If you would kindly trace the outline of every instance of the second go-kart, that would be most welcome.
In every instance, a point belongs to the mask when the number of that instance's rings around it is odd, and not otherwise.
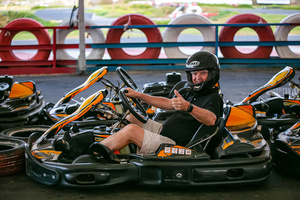
[[[298,109],[293,105],[299,105],[300,103],[299,99],[295,97],[291,99],[283,97],[277,94],[276,95],[271,95],[265,98],[262,98],[262,95],[269,93],[274,94],[273,89],[281,87],[290,82],[294,85],[297,85],[292,80],[295,75],[295,71],[292,67],[286,66],[286,67],[273,76],[266,84],[258,88],[252,92],[244,99],[235,105],[245,105],[250,104],[254,106],[257,119],[261,132],[268,140],[270,136],[269,133],[269,129],[271,128],[283,131],[290,127],[300,119],[297,113],[299,113]],[[232,103],[228,103],[232,105]]]
[[[300,176],[300,121],[299,121],[286,130],[281,132],[275,129],[271,129],[271,138],[270,143],[273,161],[275,168],[276,169],[282,173],[295,177],[299,178]]]
[[[103,99],[98,105],[102,109],[93,109],[93,111],[89,111],[75,121],[68,125],[68,127],[75,123],[77,127],[84,128],[93,127],[106,122],[102,120],[110,119],[112,115],[112,112],[123,113],[123,109],[116,93],[124,86],[131,87],[135,89],[137,88],[136,84],[130,77],[125,70],[121,68],[117,68],[117,73],[124,83],[120,86],[117,86],[104,78],[108,71],[108,67],[102,67],[91,74],[83,83],[67,93],[60,100],[54,104],[50,103],[45,104],[42,100],[39,101],[38,112],[34,112],[36,124],[28,123],[34,120],[29,120],[29,117],[32,112],[26,113],[26,118],[20,115],[19,107],[24,107],[24,103],[21,101],[28,102],[30,101],[22,99],[14,102],[19,118],[23,117],[26,124],[22,123],[27,126],[16,126],[11,122],[17,117],[8,120],[3,118],[10,123],[6,123],[5,129],[0,134],[1,135],[15,138],[27,141],[28,137],[33,131],[38,132],[44,132],[52,125],[76,111],[81,105],[82,101],[74,100],[74,97],[97,82],[101,81],[110,92],[110,98]],[[2,103],[3,107],[7,104],[7,100]],[[12,82],[7,76],[4,80]],[[4,91],[2,96],[9,92]],[[0,110],[0,117],[3,110],[5,109]],[[15,92],[10,92],[12,93],[15,97]],[[11,116],[13,112],[9,110]],[[27,90],[23,89],[23,93]],[[8,125],[14,126],[10,128]],[[0,119],[0,126],[2,122]],[[15,84],[13,88],[16,88]],[[109,123],[113,123],[110,120]],[[31,105],[30,108],[34,106]],[[2,83],[3,87],[4,83]],[[15,91],[15,89],[11,90]],[[35,101],[33,101],[36,105]]]
[[[78,102],[73,99],[76,95],[85,90],[95,83],[101,80],[108,70],[107,67],[103,67],[91,74],[84,83],[69,92],[56,103],[45,103],[41,94],[36,91],[35,84],[31,81],[13,83],[12,78],[8,76],[0,78],[2,85],[7,85],[7,89],[2,94],[1,99],[2,97],[0,108],[0,128],[1,132],[0,135],[10,137],[27,141],[28,137],[33,131],[40,132],[45,132],[49,127],[49,126],[54,124],[58,121],[71,114],[79,107],[82,102]],[[81,127],[92,126],[98,123],[101,113],[93,112],[88,112],[76,121],[78,126]],[[114,103],[113,109],[103,104],[99,105],[108,109],[112,110],[120,106],[120,103]],[[71,99],[75,101],[75,103],[71,103]]]
[[[32,134],[25,148],[26,154],[26,171],[28,176],[38,182],[48,185],[58,185],[72,187],[101,187],[123,183],[132,182],[141,185],[161,186],[170,185],[210,185],[251,183],[262,182],[269,177],[271,170],[270,148],[262,136],[257,130],[257,123],[254,112],[254,108],[250,105],[227,106],[224,118],[220,118],[214,126],[200,126],[190,142],[185,146],[162,144],[154,154],[144,155],[137,154],[134,146],[128,146],[119,152],[112,152],[99,142],[121,128],[117,125],[112,127],[101,125],[89,130],[80,131],[74,126],[68,131],[61,129],[66,125],[81,116],[89,110],[94,108],[105,96],[106,91],[100,91],[89,98],[74,113],[58,122],[43,134]],[[142,122],[148,121],[147,113],[138,100],[134,99],[129,100],[125,94],[126,90],[122,89],[118,92],[124,109],[123,116],[119,115],[115,116],[119,124],[126,123],[125,116],[131,113]]]

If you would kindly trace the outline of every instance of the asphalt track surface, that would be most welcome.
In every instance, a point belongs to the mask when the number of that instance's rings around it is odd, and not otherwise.
[[[225,200],[264,200],[268,199],[277,200],[298,200],[300,195],[300,179],[284,175],[273,170],[269,178],[264,182],[260,184],[232,186],[216,186],[194,187],[162,187],[143,187],[133,184],[125,184],[96,189],[88,189],[66,188],[55,186],[47,186],[36,182],[27,177],[26,173],[22,172],[10,176],[0,177],[0,200],[20,199],[24,200],[29,199],[31,200],[52,199],[58,200],[63,199],[108,199],[112,200],[117,199],[137,199],[141,200],[152,199],[187,199],[216,200],[220,199]],[[221,70],[220,84],[224,97],[224,101],[229,100],[233,102],[238,102],[245,98],[249,93],[268,82],[271,77],[283,68],[269,69],[253,69],[249,70],[243,69],[225,69]],[[56,102],[65,94],[72,89],[84,82],[88,76],[88,75],[61,75],[39,76],[15,76],[13,81],[33,80],[36,84],[37,90],[41,91],[46,102]],[[161,71],[141,72],[127,71],[140,88],[146,83],[166,80],[166,73],[172,71]],[[96,83],[91,87],[74,98],[78,100],[82,97],[86,97],[105,87],[100,83]],[[105,77],[114,83],[120,80],[114,71],[109,71]],[[297,82],[300,72],[296,71],[294,81]],[[182,73],[182,79],[185,80],[185,73],[182,71],[176,71]]]

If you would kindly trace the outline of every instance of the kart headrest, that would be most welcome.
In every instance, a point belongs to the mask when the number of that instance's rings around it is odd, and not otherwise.
[[[218,133],[220,126],[220,124],[222,120],[222,118],[219,118],[213,126],[209,126],[202,124],[198,129],[190,141],[186,146],[187,148],[191,148],[201,143],[206,141],[211,138]]]
[[[238,105],[232,106],[228,105],[224,110],[225,127],[231,132],[237,133],[243,131],[249,130],[252,129],[257,126],[257,121],[255,115],[255,111],[253,106],[249,104],[250,105]]]

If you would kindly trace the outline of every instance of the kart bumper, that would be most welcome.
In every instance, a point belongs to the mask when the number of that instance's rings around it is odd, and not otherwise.
[[[88,187],[86,188],[100,187],[118,184],[126,182],[138,181],[138,169],[135,165],[127,163],[123,164],[105,164],[97,162],[75,163],[77,164],[72,163],[68,164],[64,163],[52,162],[45,162],[41,163],[32,155],[28,143],[25,147],[26,172],[29,177],[34,180],[43,184],[48,185],[59,185],[69,187]]]

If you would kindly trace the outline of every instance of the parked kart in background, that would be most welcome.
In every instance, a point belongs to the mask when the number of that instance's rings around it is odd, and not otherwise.
[[[271,129],[270,132],[271,138],[270,143],[271,147],[272,159],[276,170],[284,174],[295,177],[299,178],[300,176],[300,125],[300,121],[299,121],[286,130],[282,132],[279,132],[279,131],[275,129]]]
[[[270,136],[269,133],[269,129],[272,128],[283,131],[290,127],[299,120],[300,111],[296,105],[300,105],[300,101],[299,96],[294,96],[290,98],[289,96],[285,95],[282,96],[272,91],[276,88],[281,87],[290,82],[290,86],[295,87],[297,84],[292,81],[292,80],[295,75],[295,70],[291,67],[287,66],[276,74],[264,85],[255,90],[244,99],[238,104],[252,104],[255,108],[258,121],[262,133],[268,140]],[[262,98],[262,95],[269,93],[269,94],[266,98]]]
[[[12,76],[1,76],[0,79],[0,131],[12,127],[35,124],[40,124],[40,115],[42,111],[45,104],[43,97],[40,92],[36,90],[35,83],[32,81],[14,82]]]
[[[30,81],[19,83],[14,83],[10,92],[7,91],[6,98],[5,97],[5,91],[3,96],[4,102],[1,103],[1,111],[6,116],[0,119],[0,123],[3,124],[0,135],[11,137],[25,141],[27,141],[29,135],[34,131],[43,133],[52,125],[56,122],[72,113],[80,106],[80,102],[70,103],[74,96],[86,89],[102,78],[107,72],[107,68],[101,68],[88,77],[88,79],[82,84],[69,92],[54,105],[53,103],[45,103],[40,93],[36,91],[34,83]],[[93,124],[93,120],[83,122],[83,119],[94,116],[93,119],[97,118],[98,113],[87,114],[80,119],[83,124],[77,124],[80,126],[85,126],[87,122]],[[12,83],[12,77],[5,77],[6,82]],[[29,110],[29,112],[25,112],[22,110]],[[23,106],[27,103],[27,107]]]
[[[146,122],[149,116],[139,100],[133,98],[129,99],[125,96],[126,89],[119,89],[118,96],[124,108],[123,114],[114,115],[113,118],[119,122],[112,127],[105,124],[96,126],[92,129],[79,130],[74,126],[67,131],[62,128],[84,115],[92,109],[103,109],[97,106],[106,96],[107,90],[99,91],[90,97],[73,113],[55,124],[44,133],[32,133],[25,148],[26,154],[26,171],[28,176],[38,182],[48,185],[59,185],[71,187],[103,187],[127,182],[131,182],[141,185],[156,185],[160,186],[169,185],[208,185],[252,183],[265,181],[269,176],[272,167],[269,146],[257,129],[257,123],[252,105],[240,105],[234,106],[228,105],[225,110],[224,117],[219,119],[215,126],[200,126],[191,141],[185,146],[162,144],[154,154],[146,155],[137,155],[135,145],[129,145],[118,152],[112,152],[98,142],[121,129],[121,124],[126,124],[125,118],[130,112],[142,122]],[[123,80],[130,80],[128,86],[132,84],[130,77],[122,73]]]
[[[37,127],[40,122],[40,118],[43,108],[46,105],[40,92],[36,90],[35,83],[32,81],[14,82],[12,76],[4,76],[0,76],[0,131],[8,129],[12,127],[18,127],[34,125]],[[14,174],[24,170],[25,166],[25,161],[24,152],[25,142],[20,140],[16,138],[12,138],[4,137],[0,135],[0,176],[5,176]]]
[[[40,111],[37,116],[36,123],[37,125],[30,125],[33,123],[29,123],[23,124],[27,126],[14,126],[10,128],[3,129],[0,135],[7,136],[19,139],[27,142],[28,137],[33,131],[38,132],[44,133],[52,125],[76,111],[80,106],[84,100],[78,101],[74,100],[74,97],[83,91],[87,89],[97,82],[101,82],[109,89],[113,88],[111,91],[111,96],[113,92],[118,92],[119,89],[125,86],[124,82],[120,87],[113,84],[107,80],[103,77],[108,71],[107,67],[103,67],[97,70],[88,77],[85,82],[80,85],[69,92],[56,103],[55,104],[51,103],[43,104],[44,107],[40,107]],[[101,107],[101,110],[94,109],[86,113],[71,124],[67,126],[72,126],[75,122],[78,128],[84,128],[93,127],[98,125],[100,120],[110,119],[112,112],[123,113],[123,109],[119,100],[117,96],[114,95],[109,98],[105,98],[98,105],[98,107]],[[115,122],[112,120],[107,120],[108,123],[112,124]],[[117,70],[118,74],[124,72],[120,70]],[[129,82],[131,85],[136,84],[132,81],[133,83]],[[16,102],[16,104],[20,102]],[[101,122],[102,124],[105,122]]]
[[[279,172],[296,177],[300,178],[300,122],[299,118],[300,114],[300,97],[299,99],[300,89],[299,85],[291,80],[295,74],[294,69],[290,67],[285,67],[285,68],[272,77],[270,81],[253,92],[240,103],[240,105],[245,104],[245,105],[250,104],[255,107],[257,119],[261,131],[265,138],[270,140],[271,152],[273,165]],[[296,94],[292,96],[286,94],[280,95],[271,90],[280,87],[290,82],[289,86],[297,90]],[[263,94],[269,92],[269,98],[262,99],[258,101],[257,100]]]

